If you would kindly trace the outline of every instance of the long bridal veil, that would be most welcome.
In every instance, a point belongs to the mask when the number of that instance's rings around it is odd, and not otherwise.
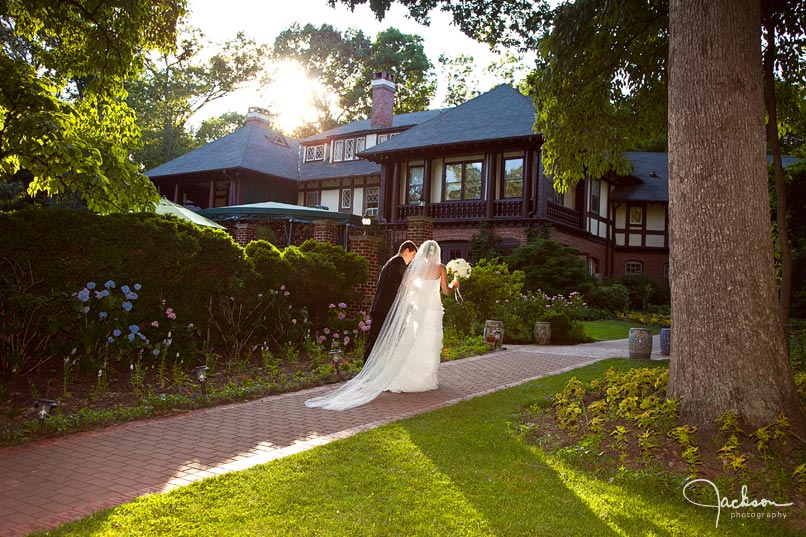
[[[318,407],[334,410],[344,410],[362,405],[374,399],[389,387],[399,375],[409,351],[413,347],[419,331],[426,319],[428,293],[433,291],[433,286],[426,284],[428,280],[439,278],[441,257],[439,245],[434,241],[430,240],[423,243],[405,272],[396,296],[374,346],[361,372],[343,386],[326,395],[306,400],[305,405],[309,407]]]

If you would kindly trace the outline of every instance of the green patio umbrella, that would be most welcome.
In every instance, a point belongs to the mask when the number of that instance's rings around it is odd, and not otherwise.
[[[187,208],[172,202],[162,197],[155,209],[156,214],[168,215],[172,215],[184,220],[190,221],[200,226],[225,230],[226,228],[215,222],[206,218]]]

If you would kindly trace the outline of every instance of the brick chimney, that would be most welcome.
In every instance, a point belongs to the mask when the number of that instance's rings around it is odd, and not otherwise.
[[[376,128],[388,128],[392,126],[395,88],[395,76],[385,71],[373,73],[372,82],[372,100],[371,127]]]
[[[245,120],[245,124],[255,124],[268,130],[271,129],[271,124],[270,113],[267,109],[256,107],[250,107]]]

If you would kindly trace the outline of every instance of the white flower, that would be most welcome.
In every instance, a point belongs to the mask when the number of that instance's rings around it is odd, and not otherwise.
[[[465,259],[461,258],[457,258],[450,261],[446,266],[447,271],[455,277],[460,278],[468,278],[471,274],[472,270],[470,265]]]

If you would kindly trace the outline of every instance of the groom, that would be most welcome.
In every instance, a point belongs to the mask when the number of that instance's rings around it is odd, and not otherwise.
[[[407,240],[400,245],[398,254],[392,257],[383,267],[380,273],[376,290],[370,312],[371,323],[365,344],[364,361],[365,363],[375,343],[396,295],[406,268],[416,254],[417,248],[413,241]]]

